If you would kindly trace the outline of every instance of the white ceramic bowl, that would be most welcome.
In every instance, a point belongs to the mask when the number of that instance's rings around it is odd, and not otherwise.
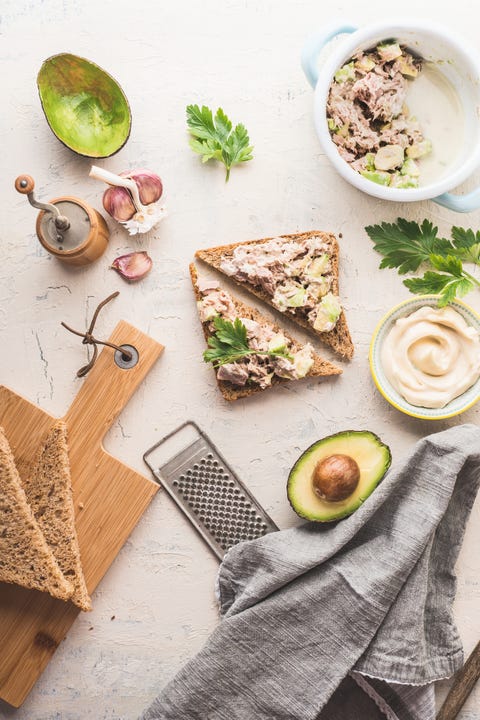
[[[447,192],[460,184],[472,174],[480,164],[480,55],[462,39],[449,30],[430,22],[391,20],[372,24],[360,29],[349,26],[338,26],[325,29],[310,38],[302,53],[302,65],[308,80],[315,89],[314,100],[314,118],[316,130],[323,150],[343,178],[360,190],[370,195],[386,200],[406,202],[431,199],[454,210],[466,212],[480,207],[480,187],[465,196],[455,196]],[[456,90],[464,110],[464,138],[463,147],[447,171],[438,180],[417,188],[400,189],[380,185],[368,180],[352,169],[341,156],[331,138],[327,123],[326,108],[330,84],[336,71],[357,52],[368,49],[389,38],[393,38],[427,60],[436,63]],[[318,70],[318,56],[327,43],[335,38],[329,53]]]
[[[372,337],[369,356],[370,368],[373,379],[378,389],[385,399],[395,408],[408,415],[418,418],[430,420],[437,420],[444,419],[458,415],[474,405],[480,398],[480,379],[461,395],[454,399],[442,408],[426,408],[414,406],[407,402],[391,384],[384,373],[381,361],[381,353],[383,342],[394,324],[399,318],[407,316],[424,306],[438,307],[438,296],[432,295],[413,297],[394,307],[382,318],[376,328]],[[480,332],[480,316],[470,307],[460,300],[454,300],[451,305],[465,320],[468,324],[474,327]]]

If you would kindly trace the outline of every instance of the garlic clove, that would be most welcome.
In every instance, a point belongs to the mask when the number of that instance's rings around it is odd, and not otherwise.
[[[140,251],[127,254],[119,257],[114,260],[111,267],[117,271],[124,279],[131,281],[138,281],[147,275],[151,270],[153,263],[146,251]]]
[[[163,185],[159,176],[151,171],[144,169],[137,169],[130,172],[121,173],[120,175],[134,180],[138,188],[141,201],[143,205],[149,205],[158,201],[162,195],[163,191]]]
[[[125,225],[131,235],[147,232],[166,215],[165,208],[159,202],[163,192],[163,185],[159,176],[151,171],[142,168],[131,171],[124,171],[118,175],[97,166],[92,166],[89,175],[94,178],[105,182],[112,187],[106,190],[103,197],[103,204],[106,211],[119,222]]]
[[[113,218],[120,222],[124,222],[130,220],[136,212],[136,209],[132,201],[130,193],[127,189],[119,187],[110,187],[104,192],[103,199],[103,207]]]

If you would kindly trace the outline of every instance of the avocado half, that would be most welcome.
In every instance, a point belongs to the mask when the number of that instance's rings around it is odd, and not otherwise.
[[[63,144],[80,155],[97,158],[108,157],[120,150],[128,139],[131,127],[131,112],[126,96],[116,80],[97,65],[86,59],[72,54],[63,53],[51,57],[44,61],[37,76],[37,83],[42,107],[51,130]]]
[[[391,463],[391,453],[389,447],[383,443],[378,436],[369,431],[352,431],[338,433],[324,438],[311,445],[298,459],[290,472],[287,485],[287,493],[290,504],[298,515],[311,521],[326,522],[337,520],[350,515],[366,500],[383,478]],[[333,455],[341,455],[350,457],[358,464],[360,475],[357,486],[351,495],[344,500],[333,502],[328,502],[322,499],[314,492],[313,479],[314,472],[319,462]]]

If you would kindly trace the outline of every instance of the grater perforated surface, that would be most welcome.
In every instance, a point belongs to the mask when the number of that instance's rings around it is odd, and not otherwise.
[[[144,454],[144,459],[155,477],[176,502],[217,556],[221,560],[230,547],[242,541],[251,540],[278,529],[226,462],[213,444],[194,422],[189,421],[168,435]],[[186,435],[187,430],[192,441],[166,460],[162,457],[167,444],[174,440],[178,440],[181,435]]]

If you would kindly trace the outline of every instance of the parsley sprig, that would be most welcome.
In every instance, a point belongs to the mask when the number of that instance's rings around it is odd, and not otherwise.
[[[217,368],[225,364],[234,362],[252,354],[277,357],[283,357],[291,360],[292,356],[289,354],[285,345],[274,350],[263,351],[250,348],[248,344],[247,329],[240,319],[236,318],[234,322],[229,321],[217,316],[213,321],[215,328],[215,333],[209,337],[208,342],[209,349],[204,352],[203,357],[205,362],[212,362],[214,367]]]
[[[187,125],[191,135],[190,146],[194,151],[202,156],[202,163],[212,159],[223,162],[226,168],[226,181],[229,181],[230,171],[232,166],[252,159],[253,146],[251,146],[247,130],[243,124],[237,124],[234,129],[230,120],[220,107],[214,117],[211,109],[206,106],[190,105],[186,107],[187,117]]]
[[[480,281],[464,269],[463,262],[469,262],[480,266],[480,232],[454,226],[451,230],[451,240],[438,236],[438,228],[426,219],[420,225],[416,222],[398,218],[396,223],[384,223],[366,227],[365,230],[374,243],[374,247],[383,257],[379,268],[396,268],[400,274],[415,273],[424,264],[430,265],[432,269],[427,270],[422,277],[410,278],[403,281],[405,286],[414,294],[435,294],[440,296],[439,306],[445,306],[456,297],[462,297],[475,288],[480,286]]]

